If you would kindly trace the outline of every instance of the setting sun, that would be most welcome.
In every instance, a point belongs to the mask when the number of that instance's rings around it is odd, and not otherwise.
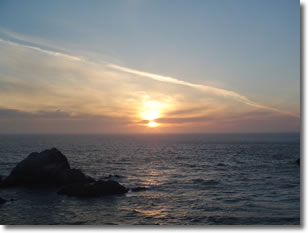
[[[161,116],[162,107],[163,107],[161,103],[157,101],[145,101],[143,104],[142,108],[141,117],[145,120],[153,121]]]
[[[153,121],[150,121],[147,125],[147,126],[152,127],[157,127],[159,124]]]
[[[152,128],[159,126],[159,123],[155,122],[155,119],[157,119],[161,117],[164,106],[164,104],[158,101],[149,100],[145,100],[143,103],[140,113],[140,117],[143,118],[141,119],[149,122],[145,124],[145,125]]]
[[[147,120],[152,121],[160,117],[160,115],[158,111],[148,111],[150,112],[146,112],[144,115],[144,119]]]
[[[300,227],[303,223],[301,203],[303,181],[301,177],[305,156],[300,149],[306,144],[303,132],[305,119],[300,102],[306,87],[301,80],[301,32],[305,7],[304,0],[260,0],[254,1],[232,0],[175,1],[153,0],[91,1],[55,0],[50,4],[35,0],[23,1],[0,0],[0,225],[54,225],[58,226],[87,225],[116,225],[123,226],[148,225],[205,227],[214,225],[221,226],[282,226]]]

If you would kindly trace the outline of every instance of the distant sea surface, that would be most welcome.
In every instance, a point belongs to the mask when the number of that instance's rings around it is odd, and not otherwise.
[[[88,199],[82,199],[57,195],[56,191],[43,188],[24,188],[0,189],[0,197],[16,200],[0,205],[0,224],[118,224],[122,225],[141,224],[183,225],[234,224],[300,224],[300,168],[295,162],[300,156],[300,134],[216,134],[194,135],[4,135],[0,136],[0,175],[6,177],[19,161],[27,157],[29,153],[55,147],[67,156],[72,168],[79,168],[85,173],[97,179],[111,175],[118,175],[112,178],[130,189],[139,186],[148,187],[148,190],[140,192],[130,192],[124,195],[119,195]]]

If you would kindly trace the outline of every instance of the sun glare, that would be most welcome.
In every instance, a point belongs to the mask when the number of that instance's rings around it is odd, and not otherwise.
[[[144,101],[142,108],[141,112],[140,110],[140,115],[142,119],[148,121],[145,125],[152,128],[155,127],[159,126],[159,123],[155,122],[155,119],[157,119],[161,117],[161,113],[163,109],[164,106],[163,103],[156,101],[152,101],[152,100],[150,101]]]
[[[147,126],[152,127],[157,127],[159,124],[153,121],[150,121],[147,125]]]
[[[159,112],[151,111],[147,112],[144,114],[144,119],[147,120],[152,121],[160,117],[160,116]]]
[[[143,119],[146,120],[152,121],[160,117],[162,108],[162,104],[160,102],[156,101],[145,101],[143,105],[142,113],[141,114]]]

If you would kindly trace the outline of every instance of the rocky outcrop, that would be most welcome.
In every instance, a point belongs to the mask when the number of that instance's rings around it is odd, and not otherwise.
[[[121,185],[115,181],[110,180],[106,181],[100,180],[101,181],[97,181],[90,183],[77,183],[71,184],[66,186],[60,190],[58,192],[59,195],[64,195],[85,198],[97,197],[102,196],[127,193],[128,189]]]
[[[118,179],[123,177],[124,176],[116,175],[117,174],[113,175],[111,174],[102,178],[103,179]]]
[[[48,186],[52,185],[63,186],[57,194],[86,198],[104,196],[106,195],[123,194],[129,190],[117,182],[112,180],[104,180],[96,181],[92,178],[85,175],[80,169],[71,169],[67,159],[60,151],[53,147],[52,149],[43,151],[39,153],[36,152],[32,153],[26,158],[16,165],[8,177],[2,181],[2,187],[9,187],[33,185]],[[108,176],[109,179],[115,176]]]
[[[95,181],[90,177],[86,176],[83,172],[77,169],[71,169],[67,159],[60,151],[55,148],[43,151],[39,153],[35,152],[28,155],[28,157],[23,160],[19,163],[15,167],[7,178],[2,181],[2,187],[7,187],[23,185],[63,185],[73,183],[85,183]]]
[[[57,180],[57,183],[60,184],[80,183],[88,183],[96,181],[91,177],[84,174],[81,170],[77,169],[64,169],[58,176],[59,180]]]

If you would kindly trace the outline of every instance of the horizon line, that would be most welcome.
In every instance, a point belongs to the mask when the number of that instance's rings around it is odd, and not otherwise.
[[[74,136],[72,135],[80,136],[84,135],[85,136],[90,135],[88,136],[95,135],[145,135],[199,135],[220,134],[300,134],[300,136],[302,132],[294,131],[288,131],[290,132],[284,131],[286,132],[206,132],[193,132],[173,133],[157,133],[153,132],[145,133],[144,132],[138,133],[0,133],[0,136],[7,136],[14,135],[19,136],[17,135],[23,136],[27,136],[44,135],[48,136],[49,135],[63,135]]]

